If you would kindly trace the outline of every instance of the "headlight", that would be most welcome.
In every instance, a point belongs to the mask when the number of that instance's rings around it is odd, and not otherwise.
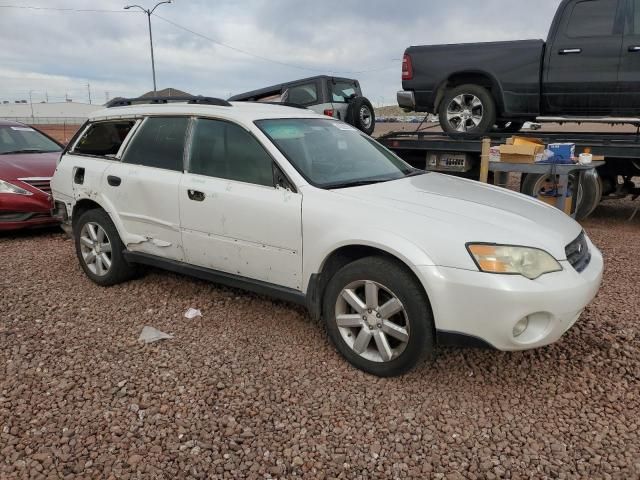
[[[23,195],[32,195],[32,192],[26,190],[8,182],[0,180],[0,193],[7,193]]]
[[[545,251],[539,249],[527,247],[503,245],[479,244],[468,244],[467,247],[476,264],[481,271],[490,273],[507,274],[518,274],[532,280],[537,278],[544,274],[563,270],[558,261]]]

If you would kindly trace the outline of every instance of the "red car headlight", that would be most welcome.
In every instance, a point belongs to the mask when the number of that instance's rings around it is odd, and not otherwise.
[[[21,195],[33,195],[33,193],[20,187],[6,181],[0,180],[0,194],[5,193]]]

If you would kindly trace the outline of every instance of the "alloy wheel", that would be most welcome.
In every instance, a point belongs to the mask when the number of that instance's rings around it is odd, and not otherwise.
[[[470,94],[460,94],[452,99],[447,108],[446,116],[450,126],[458,132],[467,132],[478,127],[482,121],[484,113],[484,107],[480,99],[474,95]]]
[[[80,248],[82,257],[88,269],[94,274],[98,276],[104,276],[108,274],[112,264],[112,248],[110,240],[105,230],[98,224],[94,222],[87,222],[82,228],[80,234]]]
[[[410,334],[410,326],[408,316],[402,303],[395,294],[381,284],[368,280],[361,280],[349,284],[341,292],[336,302],[335,313],[336,324],[344,342],[356,353],[365,359],[375,362],[388,362],[400,356],[407,346]]]

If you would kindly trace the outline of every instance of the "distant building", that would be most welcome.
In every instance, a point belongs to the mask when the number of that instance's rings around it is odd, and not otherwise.
[[[34,124],[51,124],[76,123],[83,123],[91,113],[104,108],[102,105],[68,102],[40,103],[3,103],[0,106],[0,119],[5,119]]]
[[[175,88],[167,88],[155,91],[150,91],[140,96],[139,98],[150,98],[157,97],[155,98],[178,97],[192,97],[193,95]]]

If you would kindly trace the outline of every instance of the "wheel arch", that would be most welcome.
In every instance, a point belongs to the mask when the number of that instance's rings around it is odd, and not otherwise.
[[[99,203],[94,200],[87,198],[83,198],[75,202],[72,212],[72,224],[75,225],[75,222],[86,212],[90,210],[97,209],[104,209]]]
[[[465,70],[452,73],[445,79],[441,81],[437,89],[434,104],[434,110],[437,114],[441,102],[447,89],[467,84],[479,85],[488,89],[494,99],[498,113],[504,113],[504,99],[502,86],[495,76],[488,72],[483,70]]]
[[[308,308],[313,318],[317,320],[322,318],[322,308],[324,292],[329,282],[338,270],[349,263],[362,258],[373,256],[385,257],[395,262],[410,273],[422,288],[430,309],[429,295],[417,272],[416,265],[429,265],[433,264],[430,258],[423,251],[411,252],[408,256],[380,245],[363,242],[352,242],[337,246],[325,255],[321,263],[309,279],[307,290],[307,298]]]

